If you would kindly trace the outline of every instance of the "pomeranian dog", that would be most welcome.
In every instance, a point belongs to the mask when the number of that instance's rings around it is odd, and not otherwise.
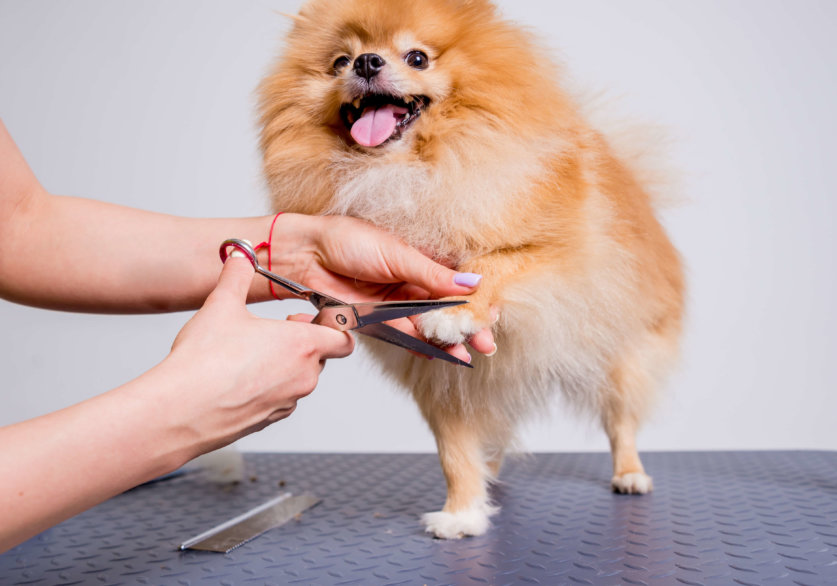
[[[371,344],[385,371],[407,386],[435,436],[448,491],[443,509],[423,515],[427,531],[443,539],[484,534],[496,509],[487,494],[522,420],[544,409],[558,387],[570,401],[598,415],[609,438],[613,460],[612,489],[622,493],[647,493],[653,487],[634,446],[638,426],[647,414],[660,379],[676,357],[683,305],[683,279],[678,255],[657,219],[647,190],[601,134],[591,128],[560,83],[560,72],[527,32],[502,18],[488,0],[309,0],[294,19],[283,55],[260,89],[264,165],[275,211],[354,216],[384,228],[441,262],[485,277],[467,304],[422,315],[418,324],[423,335],[441,345],[458,343],[491,324],[499,350],[491,357],[475,355],[472,369],[420,358],[385,344]],[[491,308],[501,315],[492,326]]]

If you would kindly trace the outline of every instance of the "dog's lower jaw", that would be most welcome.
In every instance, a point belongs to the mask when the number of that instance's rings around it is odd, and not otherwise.
[[[426,531],[441,539],[460,539],[467,536],[479,536],[485,534],[491,525],[490,518],[499,511],[499,507],[494,506],[484,501],[478,501],[465,509],[457,511],[441,511],[426,513],[422,518]]]

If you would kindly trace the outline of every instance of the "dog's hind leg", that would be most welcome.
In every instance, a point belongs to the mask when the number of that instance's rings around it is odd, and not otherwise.
[[[615,362],[602,397],[602,422],[608,437],[613,458],[613,477],[610,484],[616,492],[631,494],[644,494],[650,492],[654,486],[650,476],[646,474],[636,448],[636,436],[640,424],[650,408],[657,390],[661,371],[667,367],[672,357],[673,343],[655,333],[647,332],[622,353]]]
[[[453,539],[484,534],[490,526],[489,517],[498,510],[489,503],[487,491],[487,479],[489,475],[484,459],[479,430],[460,413],[447,412],[441,413],[426,413],[427,420],[436,437],[440,461],[447,483],[447,499],[443,510],[425,514],[423,520],[427,531],[440,538]]]
[[[625,410],[612,404],[608,410],[613,412],[605,418],[605,426],[610,442],[613,461],[613,474],[611,485],[614,491],[622,493],[643,494],[650,492],[653,488],[652,478],[646,474],[636,448],[635,438],[638,426],[638,422]]]
[[[653,403],[661,375],[667,370],[676,352],[676,340],[662,336],[657,333],[647,332],[618,357],[612,369],[602,396],[602,422],[610,441],[613,460],[612,488],[619,493],[644,494],[653,490],[652,478],[646,474],[636,448],[636,436],[640,425]]]

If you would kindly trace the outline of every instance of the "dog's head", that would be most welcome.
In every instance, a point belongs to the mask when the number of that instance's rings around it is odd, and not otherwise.
[[[499,18],[493,5],[486,0],[310,0],[295,19],[280,65],[262,86],[262,113],[269,137],[271,124],[284,130],[295,126],[328,131],[347,148],[368,154],[421,148],[445,135],[454,138],[471,124],[504,128],[513,133],[526,132],[547,123],[555,115],[547,95],[545,105],[538,102],[545,69],[552,69],[533,49],[526,33]]]
[[[489,233],[504,232],[508,209],[532,204],[520,203],[528,187],[542,177],[554,154],[564,148],[571,109],[556,81],[556,68],[525,30],[501,18],[489,0],[308,0],[295,19],[280,60],[261,86],[262,145],[265,173],[275,209],[312,214],[344,214],[362,218],[397,233],[409,243],[441,259],[463,259],[463,250],[478,248]]]

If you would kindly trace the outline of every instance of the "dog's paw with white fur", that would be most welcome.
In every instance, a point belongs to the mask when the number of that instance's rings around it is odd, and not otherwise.
[[[418,326],[421,333],[429,340],[448,345],[463,343],[474,334],[484,328],[486,324],[480,323],[469,309],[458,307],[435,310],[420,315],[418,319]]]
[[[614,491],[623,494],[647,494],[653,490],[653,482],[651,477],[646,474],[641,472],[629,473],[613,477],[611,481],[611,485]]]
[[[453,512],[440,511],[427,513],[422,517],[426,532],[431,533],[437,538],[448,539],[460,539],[466,536],[476,536],[483,535],[490,527],[490,516],[499,511],[499,507],[494,507],[484,503],[461,511]]]

